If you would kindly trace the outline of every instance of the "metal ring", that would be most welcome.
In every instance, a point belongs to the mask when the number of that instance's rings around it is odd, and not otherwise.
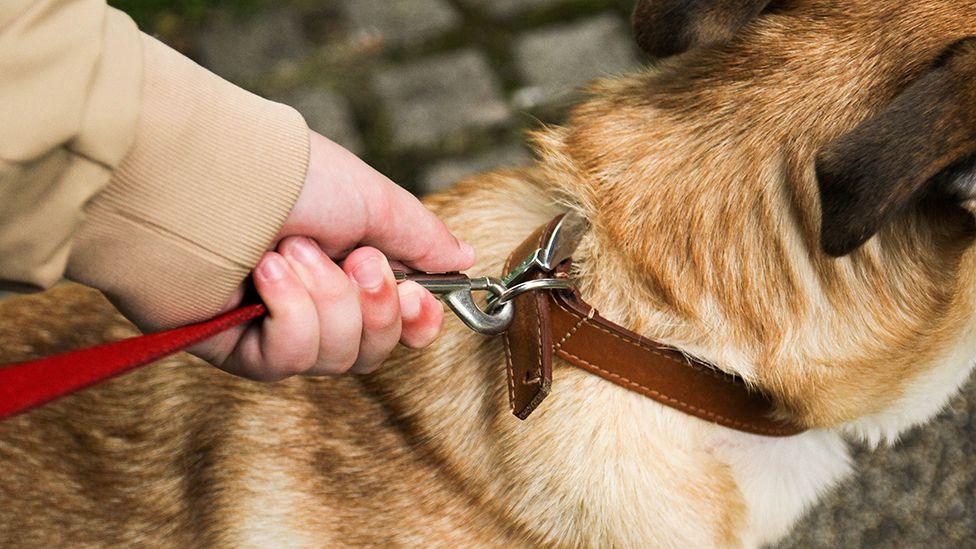
[[[499,306],[509,301],[522,294],[530,291],[551,290],[564,290],[571,289],[575,286],[571,280],[564,278],[544,278],[526,281],[507,289],[501,293],[493,303],[493,307]]]

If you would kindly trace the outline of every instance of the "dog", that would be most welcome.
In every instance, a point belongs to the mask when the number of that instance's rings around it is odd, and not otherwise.
[[[596,82],[562,126],[539,129],[531,136],[538,159],[532,167],[477,176],[427,200],[427,205],[481,254],[473,272],[500,273],[506,256],[531,232],[563,211],[579,211],[592,225],[574,256],[580,293],[608,319],[739,376],[774,399],[780,413],[809,430],[796,436],[777,438],[746,434],[686,415],[557,360],[552,394],[525,423],[508,411],[503,345],[449,321],[440,340],[424,351],[399,351],[376,375],[327,379],[300,378],[265,386],[231,377],[183,354],[0,424],[0,540],[4,545],[455,546],[757,546],[780,539],[817,497],[851,472],[845,436],[880,444],[931,418],[968,377],[976,350],[976,161],[976,0],[643,0],[633,13],[637,41],[656,61],[644,72]],[[96,291],[70,286],[0,304],[0,364],[132,335],[133,330]]]

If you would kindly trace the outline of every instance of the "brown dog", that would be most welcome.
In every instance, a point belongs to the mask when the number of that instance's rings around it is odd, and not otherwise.
[[[976,195],[976,41],[976,0],[879,1],[875,0],[647,0],[634,13],[639,43],[653,55],[681,53],[640,74],[599,83],[563,126],[535,134],[539,163],[527,170],[476,177],[427,203],[481,253],[475,272],[499,273],[506,255],[533,230],[564,209],[580,210],[593,225],[577,254],[582,294],[609,319],[744,377],[774,396],[784,413],[813,430],[781,440],[745,434],[695,419],[564,364],[557,366],[552,394],[526,423],[507,410],[502,345],[451,322],[432,349],[398,354],[379,374],[361,378],[298,379],[266,386],[229,377],[182,355],[0,425],[0,538],[4,545],[457,545],[666,546],[756,545],[780,538],[815,497],[849,471],[844,433],[881,441],[931,417],[966,378],[976,350],[976,225],[967,209]],[[132,331],[95,292],[70,287],[2,304],[0,363],[126,336]]]

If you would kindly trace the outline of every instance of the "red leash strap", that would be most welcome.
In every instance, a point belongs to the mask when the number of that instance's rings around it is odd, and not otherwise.
[[[30,361],[0,367],[0,420],[29,410],[175,353],[236,326],[264,315],[267,311],[263,303],[245,306],[204,322],[170,330],[131,338]]]

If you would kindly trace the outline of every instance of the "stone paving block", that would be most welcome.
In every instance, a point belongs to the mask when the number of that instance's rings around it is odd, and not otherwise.
[[[499,168],[513,168],[526,165],[532,160],[526,149],[520,146],[510,145],[465,158],[444,160],[434,165],[421,175],[418,193],[422,195],[438,191],[449,187],[467,176]]]
[[[331,90],[316,88],[302,88],[291,92],[282,98],[283,102],[292,106],[304,116],[310,128],[325,136],[357,154],[361,154],[363,150],[363,141],[355,126],[352,111],[348,102],[345,97]]]
[[[367,38],[376,42],[398,44],[418,42],[451,29],[459,23],[460,19],[453,7],[444,0],[345,0],[342,6],[350,25],[353,35],[358,35],[359,39]]]
[[[944,411],[931,423],[912,429],[902,436],[896,445],[873,450],[859,444],[855,446],[854,458],[855,474],[825,496],[778,547],[784,549],[819,547],[972,547],[976,523],[976,513],[973,508],[976,491],[976,379],[971,378],[959,394],[952,398]]]
[[[275,7],[242,21],[227,13],[220,13],[200,36],[200,45],[203,65],[227,79],[238,82],[255,80],[274,70],[282,63],[297,63],[309,54],[310,46],[303,33],[300,15],[294,10],[284,7]]]
[[[567,0],[461,0],[463,4],[482,11],[492,16],[502,18],[508,18],[516,16],[522,13],[536,9],[552,7],[563,3]]]
[[[552,26],[529,32],[518,38],[515,45],[515,59],[519,70],[527,83],[526,87],[516,91],[514,99],[518,107],[525,108],[556,103],[567,99],[573,95],[575,89],[595,78],[623,73],[640,66],[629,27],[620,17],[610,12],[590,19],[570,24]]]
[[[389,117],[393,140],[392,147],[397,150],[434,146],[442,140],[467,130],[488,128],[499,124],[509,119],[509,110],[502,98],[499,85],[483,55],[473,50],[464,50],[460,52],[431,57],[409,64],[391,67],[376,74],[374,81],[375,92],[380,97]]]

